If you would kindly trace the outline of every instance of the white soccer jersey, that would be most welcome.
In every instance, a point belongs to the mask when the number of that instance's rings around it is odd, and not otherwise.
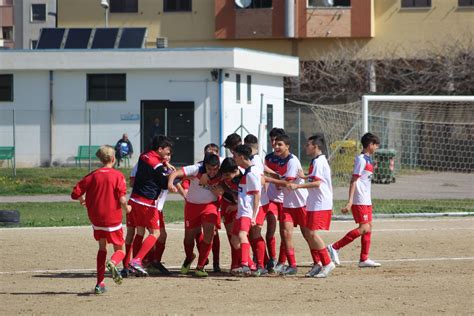
[[[132,169],[130,175],[130,179],[135,178],[137,171],[138,167],[138,163],[136,163]]]
[[[304,179],[300,178],[298,175],[299,170],[302,170],[301,164],[298,158],[291,154],[283,160],[285,162],[281,167],[279,171],[281,176],[283,176],[285,180],[290,181],[294,183],[300,184],[304,183]],[[288,208],[296,208],[305,207],[308,194],[307,189],[302,189],[292,190],[288,188],[283,188],[283,192],[284,196],[283,201],[283,207]]]
[[[259,193],[261,190],[261,175],[259,169],[252,166],[247,168],[244,173],[240,180],[238,190],[238,210],[236,218],[245,217],[252,218],[253,212],[253,206],[255,197],[255,193]]]
[[[216,195],[210,191],[210,187],[207,185],[203,187],[200,183],[200,177],[206,172],[203,163],[196,163],[198,164],[186,166],[182,168],[184,175],[190,179],[190,185],[186,197],[186,201],[196,204],[206,204],[211,203],[216,201],[217,199]]]
[[[353,176],[356,176],[360,178],[356,182],[354,195],[353,200],[353,205],[372,205],[371,198],[371,182],[374,168],[372,160],[370,156],[363,154],[359,154],[361,155],[356,156],[354,164]]]
[[[276,186],[275,184],[271,183],[269,183],[267,191],[267,195],[270,201],[276,202],[279,203],[283,203],[283,191]],[[266,155],[265,159],[265,163],[267,167],[268,167],[272,170],[278,173],[279,166],[281,161],[281,158],[276,155],[272,151],[272,153]]]
[[[158,211],[163,211],[164,205],[168,194],[168,190],[161,190],[160,194],[157,199],[156,202],[156,207]]]
[[[253,164],[261,174],[262,177],[264,174],[264,164],[262,158],[257,154],[253,156],[251,161]],[[266,189],[264,185],[263,184],[261,190],[261,194],[260,205],[262,206],[266,205],[269,203],[269,199],[267,194]]]
[[[331,172],[330,167],[326,158],[324,155],[319,155],[311,161],[309,172],[308,181],[311,182],[320,181],[321,183],[319,187],[311,188],[308,189],[308,196],[306,204],[306,210],[311,211],[332,210],[333,206],[333,194],[331,176]]]

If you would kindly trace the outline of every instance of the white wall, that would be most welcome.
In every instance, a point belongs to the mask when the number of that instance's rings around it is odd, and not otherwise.
[[[40,165],[49,162],[50,142],[49,89],[49,72],[45,71],[15,71],[7,74],[13,74],[14,88],[14,102],[0,102],[0,146],[13,146],[13,120],[12,110],[15,109],[16,135],[16,160],[18,166]]]
[[[217,82],[211,81],[210,71],[205,70],[145,71],[141,70],[131,71],[107,71],[107,73],[127,73],[127,86],[126,101],[96,102],[86,102],[87,94],[86,77],[87,73],[106,73],[103,71],[79,71],[55,71],[54,80],[55,120],[53,146],[53,161],[60,164],[67,162],[71,163],[77,152],[78,145],[87,145],[89,140],[88,113],[87,109],[91,108],[92,122],[92,145],[109,144],[114,145],[124,132],[128,134],[136,152],[140,150],[140,121],[121,121],[120,114],[140,114],[140,100],[153,100],[190,101],[195,103],[195,141],[194,154],[195,160],[201,159],[203,147],[210,142],[219,142],[218,125]],[[206,79],[209,79],[207,92],[208,97],[206,102]],[[207,115],[206,121],[204,117],[205,111]],[[203,124],[207,122],[207,129]],[[206,103],[207,109],[204,109]]]
[[[223,97],[224,101],[223,130],[223,138],[232,133],[241,125],[241,109],[243,109],[243,124],[248,131],[258,137],[258,127],[260,120],[260,113],[261,95],[263,92],[263,121],[265,125],[267,121],[267,104],[273,104],[273,127],[284,127],[284,100],[283,77],[270,76],[252,73],[236,71],[229,71],[225,70],[224,73],[228,73],[230,77],[224,79],[224,90]],[[240,74],[241,78],[241,85],[240,92],[241,94],[240,103],[236,101],[236,74]],[[247,100],[247,75],[251,75],[251,104]],[[266,152],[266,137],[262,144]],[[243,138],[247,135],[244,129]],[[240,135],[240,129],[236,132]]]

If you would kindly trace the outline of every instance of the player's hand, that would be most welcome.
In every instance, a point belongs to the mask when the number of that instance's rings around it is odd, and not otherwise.
[[[297,174],[299,178],[304,179],[308,178],[307,177],[304,173],[305,172],[301,169],[299,169]]]
[[[341,208],[341,212],[344,214],[348,213],[351,209],[352,203],[347,203],[347,205],[345,207]]]
[[[132,206],[131,205],[127,205],[126,208],[126,212],[127,214],[131,213],[132,209]]]
[[[86,201],[84,196],[81,196],[79,199],[79,201],[80,205],[85,206],[86,205]]]
[[[168,168],[174,172],[175,170],[176,172],[176,168],[168,162],[166,163],[168,164],[166,164]]]
[[[175,185],[171,184],[169,185],[168,186],[168,191],[171,192],[175,193],[179,191],[178,190]]]
[[[253,218],[251,220],[251,226],[255,226],[256,224],[256,220],[257,219]]]
[[[288,188],[292,190],[294,190],[298,189],[298,184],[294,183],[289,183],[287,184],[287,188]]]

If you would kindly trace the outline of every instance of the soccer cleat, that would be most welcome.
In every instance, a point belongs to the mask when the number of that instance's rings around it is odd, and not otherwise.
[[[221,267],[220,269],[219,263],[214,263],[213,266],[213,272],[218,273],[222,272]]]
[[[152,262],[151,265],[153,268],[157,269],[160,274],[165,275],[171,275],[171,272],[160,262]]]
[[[189,262],[185,259],[181,268],[180,271],[181,274],[188,274],[190,270],[191,265],[194,260],[196,257],[196,255],[194,253],[193,256],[191,260],[189,260]]]
[[[196,268],[195,275],[197,277],[207,277],[208,275],[208,274],[204,269],[204,267],[198,268],[200,267]]]
[[[94,289],[94,293],[97,295],[104,294],[106,291],[105,285],[102,282],[101,284],[97,284]]]
[[[252,271],[252,276],[256,277],[260,277],[261,276],[266,275],[268,274],[268,270],[262,267],[258,267],[255,271]]]
[[[333,262],[331,262],[325,266],[323,266],[320,272],[313,277],[318,278],[324,278],[328,277],[330,273],[334,270],[336,266],[335,265]]]
[[[295,267],[287,266],[287,267],[284,271],[280,272],[280,275],[285,276],[292,276],[297,274],[297,268]]]
[[[133,258],[130,262],[129,267],[130,268],[134,269],[137,273],[137,275],[145,277],[148,276],[148,273],[143,267],[140,260],[134,259]]]
[[[252,270],[248,267],[250,266],[243,265],[241,268],[240,275],[246,277],[251,276],[252,274]]]
[[[239,267],[235,268],[233,268],[230,270],[230,274],[233,276],[240,276],[241,274],[241,270],[243,270]]]
[[[333,262],[337,265],[340,265],[340,262],[339,258],[338,251],[332,247],[332,243],[331,245],[328,245],[327,248],[328,251],[332,261]]]
[[[115,264],[110,260],[108,262],[107,260],[106,266],[109,272],[111,272],[114,282],[119,285],[122,284],[122,277],[117,268]]]
[[[122,278],[126,278],[130,277],[134,275],[134,273],[131,269],[125,268],[123,268],[120,272],[120,273],[122,277]]]
[[[284,264],[278,263],[273,270],[275,272],[273,273],[279,274],[283,272],[288,267]]]
[[[381,264],[370,259],[367,259],[367,260],[359,262],[359,266],[360,268],[371,267],[380,267],[381,265]]]
[[[276,260],[272,258],[267,262],[266,269],[267,269],[269,273],[274,273],[274,268],[275,268],[277,264],[276,265]]]
[[[309,272],[305,274],[305,277],[314,277],[319,273],[321,272],[322,268],[323,267],[319,264],[314,264],[312,268]]]

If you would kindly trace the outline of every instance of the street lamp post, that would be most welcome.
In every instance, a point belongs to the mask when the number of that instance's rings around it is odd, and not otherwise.
[[[104,7],[105,13],[105,27],[108,28],[108,20],[109,6],[110,8],[109,1],[107,0],[101,0],[100,4],[103,9]]]

